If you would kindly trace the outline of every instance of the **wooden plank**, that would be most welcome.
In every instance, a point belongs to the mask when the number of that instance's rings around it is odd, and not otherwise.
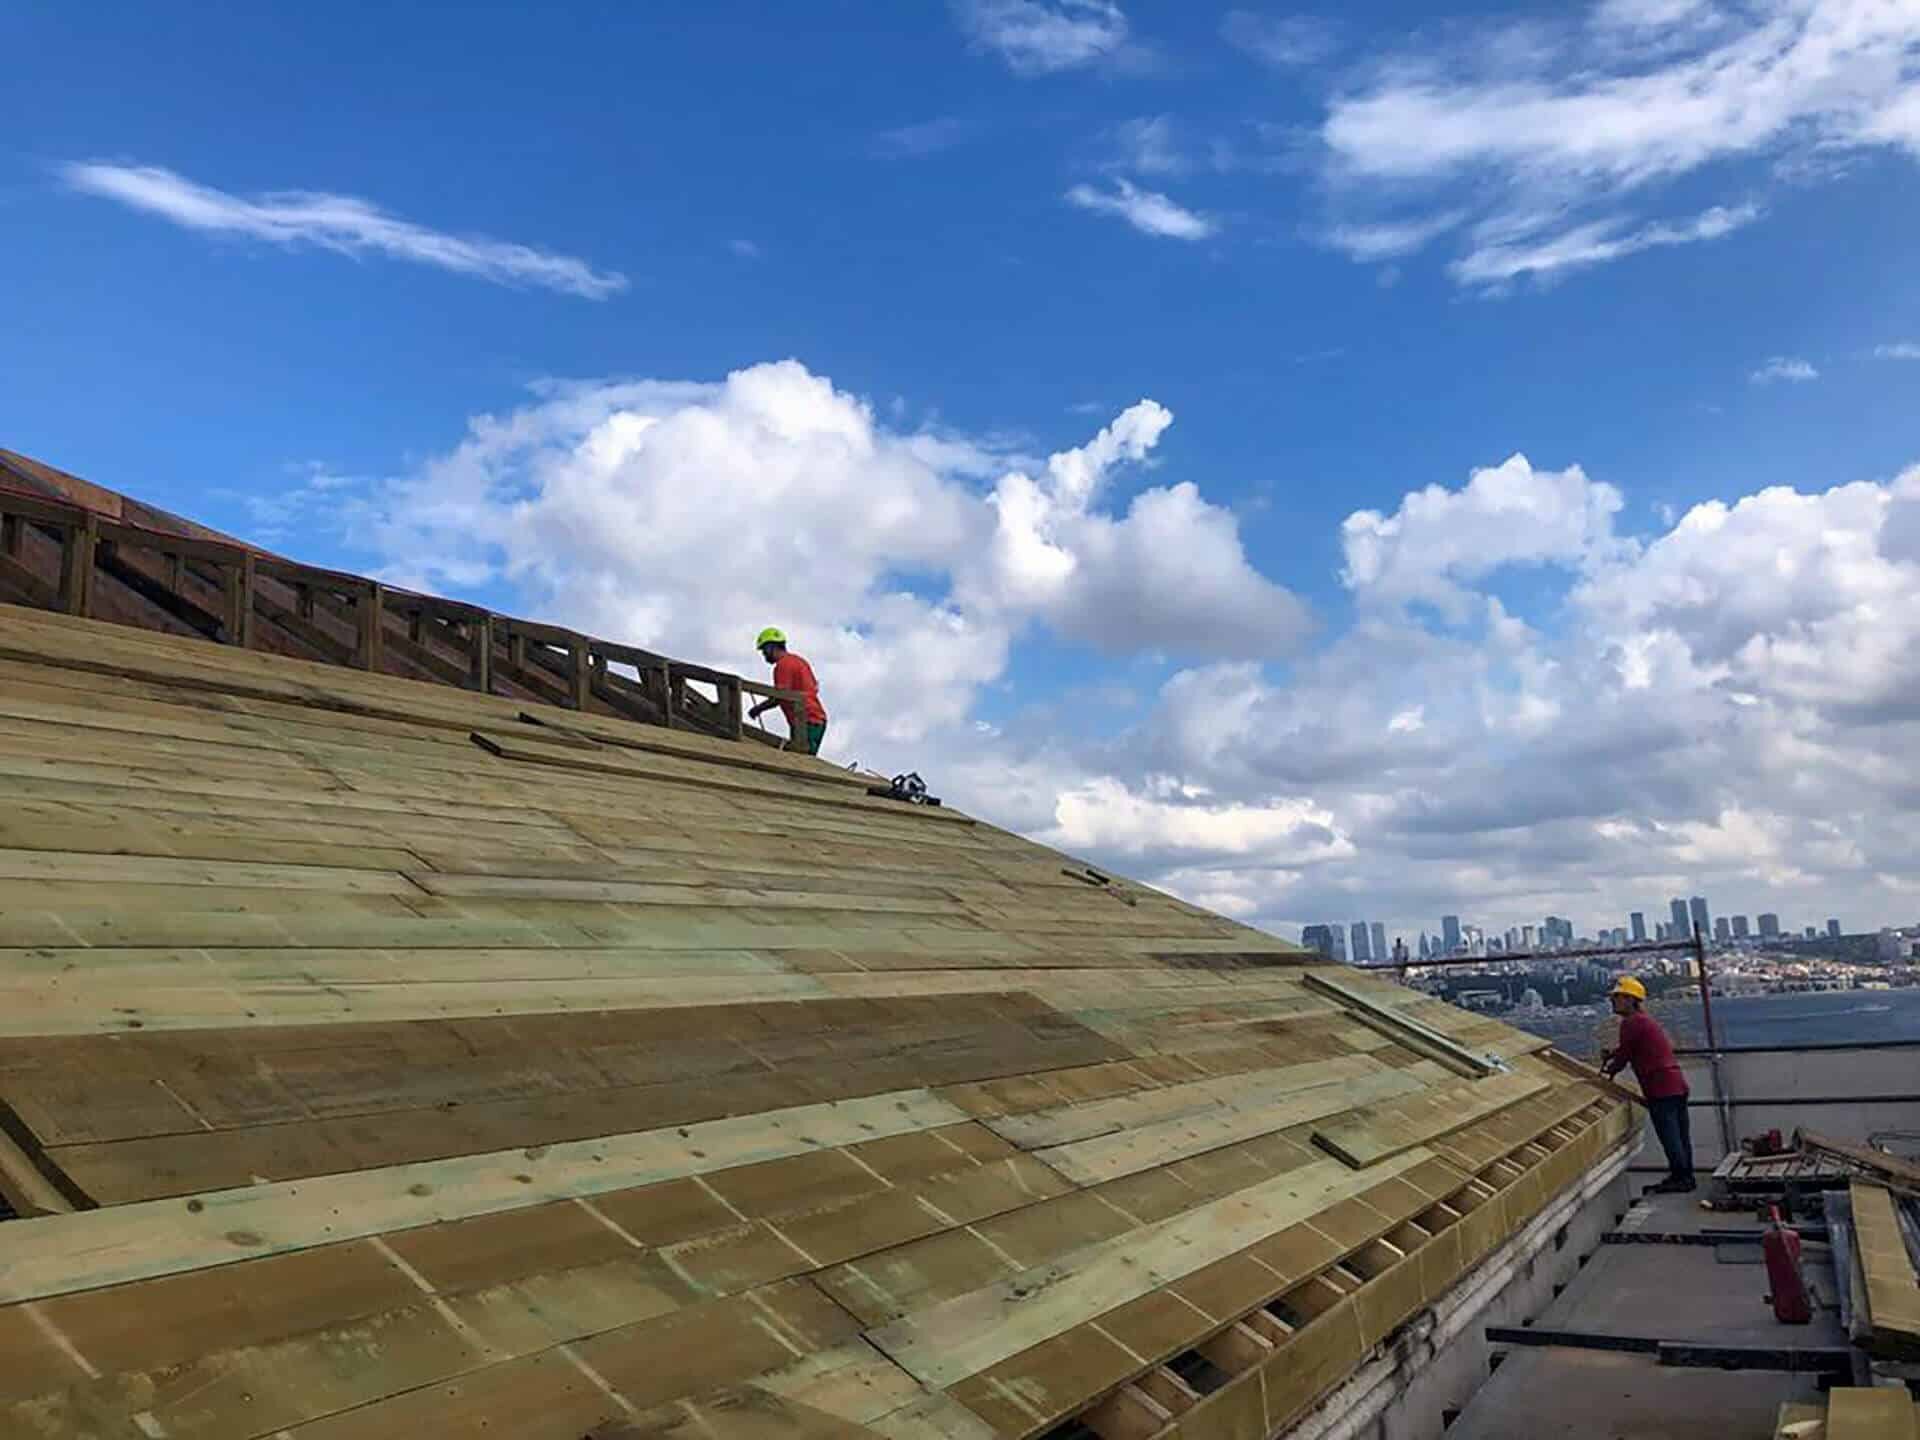
[[[1808,1154],[1833,1156],[1908,1188],[1920,1189],[1920,1165],[1879,1150],[1806,1131],[1798,1131],[1795,1136],[1796,1148]]]
[[[1317,1161],[1155,1225],[1145,1227],[894,1322],[869,1334],[872,1342],[925,1384],[945,1388],[1077,1323],[1088,1320],[1252,1244],[1362,1190],[1379,1178],[1412,1168],[1430,1157],[1415,1150],[1386,1163],[1386,1168],[1361,1177],[1333,1160]]]
[[[1517,1073],[1423,1088],[1416,1093],[1370,1105],[1319,1124],[1312,1135],[1315,1143],[1355,1168],[1371,1167],[1413,1148],[1442,1138],[1550,1088],[1549,1082],[1528,1074]]]
[[[968,1117],[925,1091],[904,1091],[840,1103],[768,1111],[753,1116],[553,1146],[544,1151],[522,1150],[227,1191],[185,1200],[163,1200],[0,1225],[0,1305],[224,1264],[453,1219],[630,1187],[964,1120]]]
[[[1379,996],[1371,994],[1352,978],[1351,972],[1331,969],[1315,969],[1303,973],[1301,982],[1310,989],[1323,994],[1356,1011],[1364,1023],[1376,1026],[1420,1052],[1433,1054],[1472,1076],[1484,1076],[1493,1073],[1495,1068],[1487,1058],[1459,1044],[1449,1037],[1401,1012],[1398,1007],[1384,1003]]]
[[[1888,1359],[1920,1359],[1920,1283],[1905,1244],[1892,1195],[1884,1188],[1856,1178],[1850,1185],[1857,1245],[1865,1282],[1874,1353]]]
[[[1920,1425],[1917,1421],[1914,1398],[1904,1385],[1880,1387],[1835,1387],[1828,1392],[1825,1440],[1920,1440]]]
[[[657,766],[639,764],[609,752],[584,756],[577,748],[547,744],[525,736],[497,730],[472,732],[476,745],[505,760],[610,776],[628,776],[668,783],[694,783],[706,790],[730,790],[789,802],[823,805],[915,822],[970,826],[975,822],[951,808],[918,806],[841,793],[839,787],[820,786],[817,794],[793,784],[763,783],[745,772],[729,771],[726,778],[707,775],[691,777]]]
[[[1418,1094],[1430,1078],[1407,1071],[1378,1071],[1370,1076],[1271,1092],[1253,1088],[1246,1101],[1221,1102],[1210,1109],[1035,1152],[1041,1160],[1080,1184],[1092,1184],[1145,1170],[1241,1140],[1278,1131],[1352,1110],[1355,1105]]]

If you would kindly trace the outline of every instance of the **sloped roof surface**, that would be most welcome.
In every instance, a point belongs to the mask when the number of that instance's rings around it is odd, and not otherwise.
[[[39,1216],[0,1223],[0,1436],[618,1437],[623,1435],[1027,1437],[1074,1419],[1107,1440],[1276,1430],[1623,1138],[1623,1108],[1537,1054],[1543,1042],[1345,969],[961,815],[870,797],[862,780],[805,757],[587,714],[527,713],[522,703],[15,607],[0,607],[0,1192]]]

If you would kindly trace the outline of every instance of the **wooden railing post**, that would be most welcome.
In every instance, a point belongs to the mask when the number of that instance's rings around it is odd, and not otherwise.
[[[252,647],[255,558],[252,551],[243,551],[237,562],[227,567],[225,574],[227,589],[227,642],[244,649]]]
[[[744,724],[741,686],[736,678],[717,685],[719,699],[724,709],[725,717],[724,721],[726,734],[732,739],[739,740],[743,738]]]
[[[357,599],[359,630],[358,656],[361,668],[371,671],[379,671],[382,664],[384,589],[377,581],[369,581]]]
[[[568,647],[569,663],[569,695],[571,708],[584,713],[588,708],[591,680],[588,645],[586,638],[575,635]]]
[[[68,527],[64,536],[61,581],[61,605],[66,613],[84,617],[90,613],[96,548],[98,540],[98,517],[89,510],[78,523]]]
[[[493,615],[486,613],[469,620],[470,666],[470,677],[472,688],[485,695],[492,691]]]

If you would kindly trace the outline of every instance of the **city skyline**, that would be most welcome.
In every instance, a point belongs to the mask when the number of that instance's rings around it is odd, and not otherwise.
[[[1302,945],[1354,965],[1391,963],[1397,945],[1404,945],[1410,959],[1428,959],[1457,954],[1534,952],[1594,946],[1619,946],[1687,941],[1699,934],[1722,946],[1750,940],[1790,940],[1839,939],[1847,933],[1838,917],[1783,923],[1777,911],[1717,913],[1705,894],[1670,897],[1667,920],[1661,921],[1648,933],[1643,909],[1626,912],[1623,923],[1586,926],[1562,916],[1547,914],[1536,923],[1519,922],[1500,927],[1478,925],[1457,912],[1441,914],[1436,931],[1422,924],[1400,929],[1378,920],[1311,923],[1301,928]]]

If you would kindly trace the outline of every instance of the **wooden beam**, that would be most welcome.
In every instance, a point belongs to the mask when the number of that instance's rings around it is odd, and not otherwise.
[[[237,561],[226,569],[227,595],[226,642],[243,649],[252,649],[253,637],[255,562],[252,552],[242,552]]]
[[[1102,1440],[1148,1440],[1172,1423],[1173,1414],[1142,1387],[1130,1384],[1121,1388],[1081,1415],[1082,1422]]]
[[[360,668],[376,672],[382,668],[382,649],[384,634],[383,611],[383,588],[378,581],[365,581],[356,599],[359,624],[358,656]]]
[[[469,655],[469,683],[472,689],[482,694],[491,694],[492,684],[493,618],[491,614],[482,614],[468,621]]]
[[[60,591],[62,609],[67,613],[83,617],[90,613],[99,519],[87,511],[79,523],[68,528],[63,539]]]
[[[1796,1147],[1804,1152],[1828,1155],[1843,1159],[1858,1167],[1872,1171],[1887,1179],[1907,1188],[1920,1189],[1920,1165],[1866,1146],[1842,1141],[1803,1130],[1795,1134]]]

